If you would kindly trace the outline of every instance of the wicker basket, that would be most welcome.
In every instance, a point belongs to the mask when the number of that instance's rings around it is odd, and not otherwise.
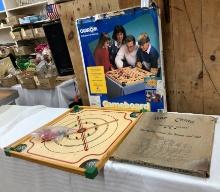
[[[22,72],[17,76],[18,78],[18,80],[22,87],[22,88],[31,89],[36,89],[37,87],[36,83],[34,79],[34,75],[35,73],[31,71],[30,72],[24,71],[26,72]]]
[[[17,76],[10,76],[12,77],[7,78],[9,77],[5,78],[0,78],[0,82],[3,87],[10,87],[16,85],[18,82],[17,78],[15,77]]]
[[[57,83],[56,82],[56,77],[52,77],[44,78],[36,77],[34,78],[38,89],[53,89],[55,88]]]

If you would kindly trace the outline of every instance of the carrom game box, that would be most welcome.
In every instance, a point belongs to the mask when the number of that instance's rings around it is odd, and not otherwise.
[[[130,109],[151,111],[155,112],[160,111],[166,111],[166,101],[164,75],[160,21],[159,12],[157,8],[152,7],[146,8],[141,8],[137,7],[119,11],[96,15],[92,17],[78,19],[76,23],[83,62],[90,104],[93,106],[112,107],[113,108]]]

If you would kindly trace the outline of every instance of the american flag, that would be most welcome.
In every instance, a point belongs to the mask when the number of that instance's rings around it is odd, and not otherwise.
[[[51,20],[55,20],[59,19],[58,6],[57,4],[49,4],[49,6],[48,4],[46,8],[47,10],[47,15],[50,19]]]

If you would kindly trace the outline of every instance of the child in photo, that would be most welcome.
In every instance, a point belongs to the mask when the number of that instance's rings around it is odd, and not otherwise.
[[[138,40],[139,47],[137,53],[137,67],[144,69],[148,71],[151,71],[152,68],[159,68],[158,59],[159,61],[159,54],[157,50],[151,45],[150,40],[150,39],[147,33],[143,33],[139,35]]]
[[[96,66],[104,66],[104,71],[105,73],[111,70],[112,68],[112,64],[110,63],[109,56],[109,45],[110,39],[107,33],[103,32],[104,33],[101,33],[99,40],[94,52],[94,58]]]

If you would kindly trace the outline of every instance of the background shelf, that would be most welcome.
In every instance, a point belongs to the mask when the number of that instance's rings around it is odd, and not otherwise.
[[[34,7],[46,4],[48,2],[46,1],[43,1],[35,3],[22,6],[10,8],[6,10],[8,11],[14,11],[23,9],[28,8]]]
[[[0,0],[0,19],[3,20],[7,17],[9,17],[19,15],[28,15],[45,15],[46,9],[47,0],[32,0],[33,3],[25,5],[19,6],[18,5],[17,0]],[[1,35],[0,42],[1,44],[14,42],[15,43],[17,44],[17,41],[14,41],[10,35],[9,33],[12,28],[12,26],[6,26],[6,25],[2,27],[0,25],[0,37]],[[18,27],[35,25],[35,27],[38,23],[31,23],[31,24],[20,25],[16,27]],[[48,21],[43,21],[39,23],[40,26],[40,23],[43,23],[42,24],[47,22]]]

